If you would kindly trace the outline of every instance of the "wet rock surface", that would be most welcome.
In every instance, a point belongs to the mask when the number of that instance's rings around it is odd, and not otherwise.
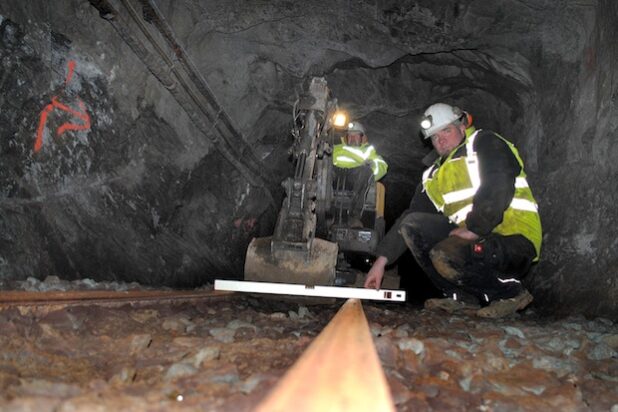
[[[7,309],[0,312],[0,410],[41,411],[98,410],[190,410],[237,411],[250,410],[262,399],[335,314],[343,301],[328,305],[308,306],[264,299],[248,295],[237,295],[223,300],[196,303],[129,305],[114,308],[99,306],[73,306],[54,311]],[[466,316],[426,311],[414,306],[363,302],[363,307],[398,410],[450,411],[454,410],[511,411],[565,410],[574,411],[612,411],[618,409],[618,324],[605,318],[588,319],[578,316],[559,319],[542,318],[529,311],[509,318],[493,321]]]

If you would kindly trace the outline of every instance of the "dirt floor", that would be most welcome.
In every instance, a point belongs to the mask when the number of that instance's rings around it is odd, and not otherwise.
[[[236,295],[231,298],[196,303],[131,305],[108,307],[92,305],[42,309],[12,308],[0,311],[0,411],[86,411],[105,410],[158,411],[179,410],[248,411],[261,400],[333,316],[344,301],[317,306],[267,300],[248,295]],[[484,320],[471,316],[432,312],[405,304],[364,302],[363,305],[398,411],[618,411],[618,325],[610,320],[575,317],[557,320],[542,319],[530,312],[497,321]]]

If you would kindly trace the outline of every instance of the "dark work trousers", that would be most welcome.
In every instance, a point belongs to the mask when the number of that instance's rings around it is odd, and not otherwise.
[[[475,241],[468,241],[455,236],[448,236],[449,232],[458,226],[449,222],[445,215],[425,213],[411,213],[402,222],[400,231],[417,262],[437,288],[443,291],[445,295],[470,303],[488,303],[494,300],[514,297],[524,290],[520,280],[529,269],[536,252],[531,242],[521,235],[503,236],[495,233]],[[440,274],[431,258],[446,259],[450,268],[455,269],[446,277],[443,269]]]

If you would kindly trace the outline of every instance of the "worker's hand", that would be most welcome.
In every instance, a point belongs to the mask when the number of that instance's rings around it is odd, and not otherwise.
[[[475,233],[465,228],[457,228],[452,230],[449,234],[449,236],[455,236],[468,240],[475,240],[479,238],[479,236]]]
[[[380,255],[376,260],[369,271],[363,287],[368,288],[379,289],[381,285],[384,275],[385,271],[385,267],[388,261],[386,257]]]

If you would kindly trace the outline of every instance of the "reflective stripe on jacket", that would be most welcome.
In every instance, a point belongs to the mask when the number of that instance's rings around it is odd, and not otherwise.
[[[388,167],[385,161],[377,153],[374,147],[368,144],[363,144],[359,146],[353,146],[345,144],[336,144],[333,149],[333,164],[338,167],[343,168],[353,168],[361,166],[366,163],[370,165],[375,179],[376,181],[380,179],[386,174]]]
[[[473,210],[473,203],[474,197],[482,183],[479,168],[479,161],[474,148],[474,141],[478,131],[465,139],[463,143],[453,150],[442,163],[436,163],[427,169],[423,174],[423,189],[436,208],[456,224],[463,228],[468,214]],[[492,232],[505,235],[521,234],[531,241],[535,247],[538,259],[540,252],[542,237],[541,224],[537,205],[527,181],[523,166],[523,162],[515,146],[502,137],[494,133],[495,136],[503,140],[508,146],[519,163],[521,170],[515,181],[515,189],[513,198],[509,206],[504,213],[502,221]],[[466,154],[455,158],[453,156],[460,147],[465,145]]]

